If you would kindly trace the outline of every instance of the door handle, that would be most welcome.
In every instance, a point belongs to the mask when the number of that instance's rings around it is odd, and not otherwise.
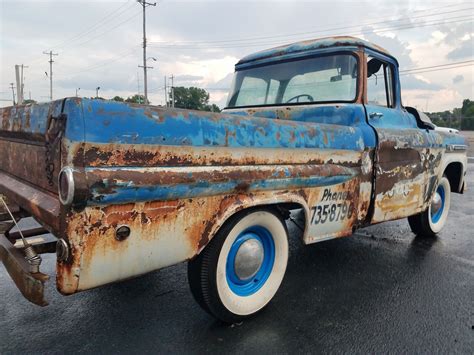
[[[374,119],[381,118],[383,115],[383,113],[379,112],[371,112],[369,115],[369,117]]]

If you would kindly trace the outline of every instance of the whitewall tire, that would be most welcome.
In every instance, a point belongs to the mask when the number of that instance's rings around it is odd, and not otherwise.
[[[198,257],[188,263],[188,274],[190,286],[194,297],[201,307],[214,316],[226,322],[238,322],[245,318],[254,314],[266,306],[276,293],[282,282],[286,269],[288,257],[288,235],[285,223],[279,215],[268,209],[254,209],[239,213],[228,220]]]
[[[433,195],[432,200],[427,210],[419,214],[408,217],[408,220],[411,228],[414,233],[419,236],[434,236],[442,230],[446,223],[448,217],[450,206],[451,187],[448,179],[443,175],[438,184],[435,192]]]

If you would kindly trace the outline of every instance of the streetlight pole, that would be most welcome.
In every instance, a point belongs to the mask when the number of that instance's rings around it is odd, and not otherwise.
[[[143,67],[144,73],[144,92],[145,104],[148,104],[148,98],[147,77],[147,68],[148,68],[146,64],[147,59],[146,54],[146,7],[149,6],[156,6],[156,3],[149,3],[145,1],[147,0],[137,0],[138,3],[142,5],[143,11],[143,66],[139,66],[139,67]]]

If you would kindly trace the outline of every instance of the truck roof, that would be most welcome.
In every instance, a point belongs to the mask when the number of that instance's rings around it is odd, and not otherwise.
[[[387,50],[379,46],[364,40],[355,37],[347,36],[334,36],[297,42],[264,50],[246,56],[239,61],[236,66],[249,63],[282,56],[302,54],[316,50],[325,48],[349,46],[364,47],[388,55],[393,58]]]

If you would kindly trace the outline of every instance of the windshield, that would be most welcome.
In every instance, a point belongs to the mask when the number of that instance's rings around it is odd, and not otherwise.
[[[284,62],[236,71],[227,104],[228,108],[252,106],[275,105],[322,102],[350,102],[356,100],[357,82],[357,58],[351,54],[338,54]]]

